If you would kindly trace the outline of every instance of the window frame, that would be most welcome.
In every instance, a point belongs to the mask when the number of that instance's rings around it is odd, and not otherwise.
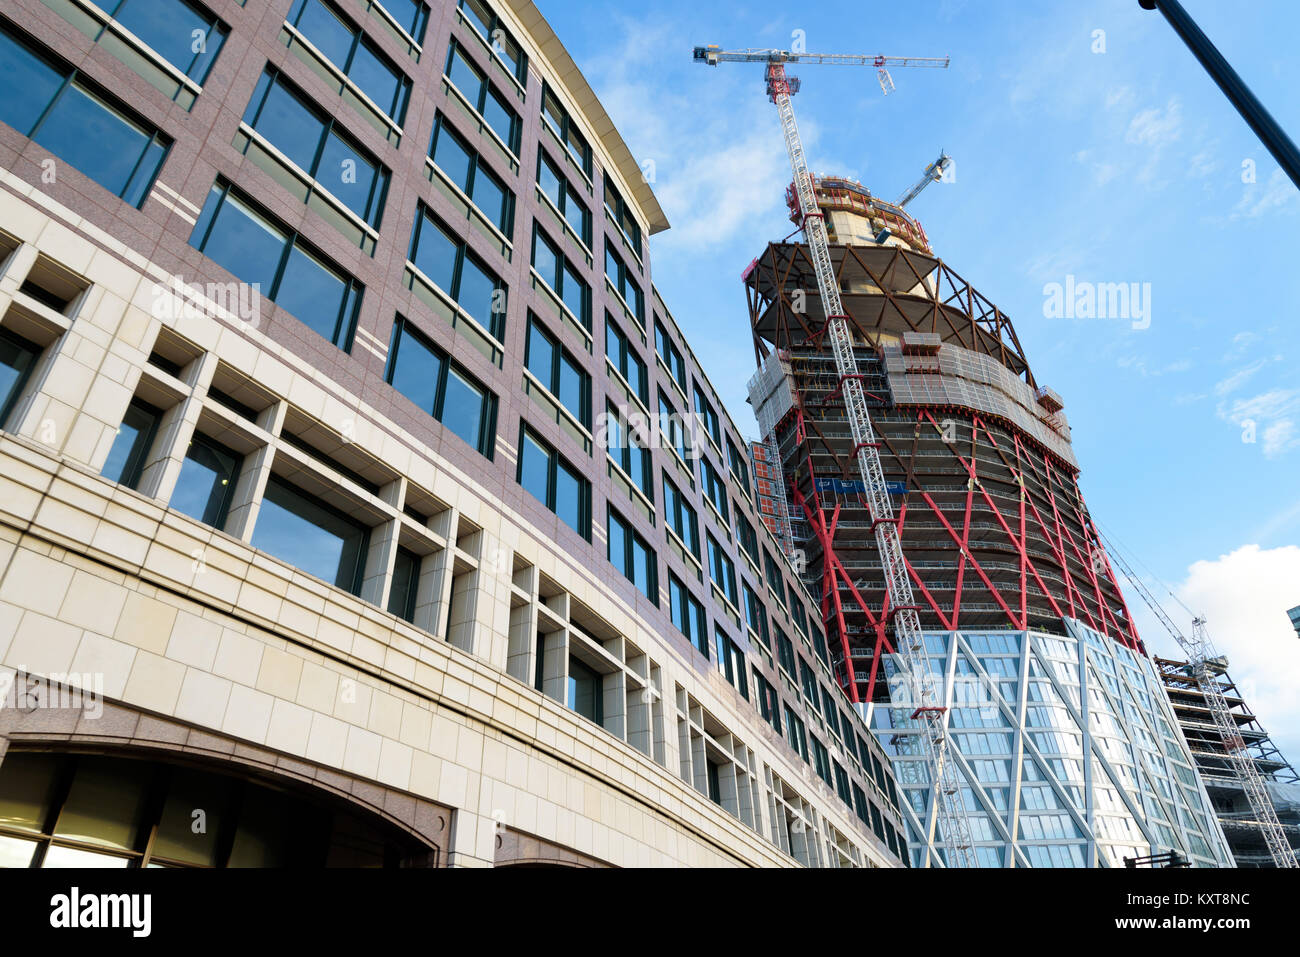
[[[428,151],[428,158],[466,197],[483,216],[507,238],[513,237],[517,204],[517,197],[504,178],[484,162],[483,156],[451,122],[445,113],[440,109],[435,112],[435,120]],[[465,185],[457,183],[451,173],[438,163],[435,154],[439,139],[444,129],[468,157],[469,165]],[[500,189],[503,195],[503,208],[495,219],[479,203],[474,194],[474,189],[480,171]]]
[[[400,313],[395,318],[383,375],[386,383],[418,408],[419,404],[394,384],[403,339],[409,336],[434,355],[439,361],[438,380],[434,387],[434,407],[424,411],[442,426],[448,378],[452,371],[483,392],[484,397],[477,444],[471,446],[490,461],[494,459],[499,398],[492,390],[455,360],[431,338]],[[469,444],[454,428],[444,425],[444,429]]]
[[[417,209],[407,253],[407,265],[418,270],[427,280],[445,293],[456,305],[458,309],[487,332],[500,345],[504,346],[509,297],[509,286],[496,270],[492,269],[470,246],[468,242],[453,229],[424,200],[417,200]],[[456,246],[455,261],[453,265],[451,289],[442,289],[434,278],[425,274],[416,261],[415,255],[419,248],[419,239],[427,223],[431,223]],[[485,326],[481,319],[460,302],[461,285],[464,275],[464,265],[467,258],[487,277],[494,280],[494,290],[503,294],[505,301],[502,309],[491,312],[490,324]]]
[[[577,481],[579,492],[579,521],[583,528],[573,530],[587,541],[591,542],[592,510],[592,483],[546,439],[521,418],[516,467],[516,483],[527,492],[529,491],[523,482],[524,452],[524,440],[526,436],[547,453],[547,499],[540,502],[568,527],[572,527],[557,511],[558,470],[562,465]]]
[[[343,281],[344,291],[336,318],[333,337],[320,336],[350,355],[354,342],[365,286],[295,230],[288,229],[279,218],[271,214],[231,182],[219,176],[208,194],[204,207],[191,233],[189,244],[203,255],[225,202],[233,197],[235,204],[246,208],[240,212],[250,213],[264,222],[258,223],[265,229],[268,225],[284,236],[283,245],[270,290],[259,292],[269,302],[276,303],[292,252],[299,248],[307,256],[333,272]],[[306,321],[282,306],[285,313],[307,328],[317,331]],[[213,201],[213,192],[221,193],[209,217],[206,204]],[[201,242],[194,243],[200,224],[206,223]],[[225,266],[208,256],[211,261],[234,276]],[[236,276],[242,284],[248,281]]]

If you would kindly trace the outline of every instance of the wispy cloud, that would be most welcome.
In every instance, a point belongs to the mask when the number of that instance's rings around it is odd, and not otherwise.
[[[1244,436],[1250,436],[1246,441],[1262,440],[1262,451],[1267,458],[1274,458],[1300,445],[1300,436],[1297,432],[1295,421],[1300,415],[1300,389],[1278,388],[1243,399],[1234,399],[1231,403],[1221,402],[1217,410],[1218,417],[1242,428]]]
[[[1149,108],[1141,111],[1134,115],[1130,122],[1125,137],[1127,143],[1151,147],[1162,148],[1177,140],[1181,133],[1182,118],[1181,105],[1177,97],[1170,99],[1164,108]]]
[[[1235,219],[1252,219],[1261,217],[1274,212],[1291,214],[1295,213],[1300,206],[1297,202],[1300,192],[1281,169],[1275,169],[1265,183],[1248,183],[1242,196],[1234,208],[1230,218]]]
[[[1237,370],[1214,385],[1213,390],[1215,395],[1225,396],[1237,390],[1247,382],[1267,364],[1269,360],[1265,359],[1259,359]]]

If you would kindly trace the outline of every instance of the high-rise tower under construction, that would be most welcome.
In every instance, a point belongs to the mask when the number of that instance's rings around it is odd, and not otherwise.
[[[924,230],[906,211],[850,180],[822,177],[815,186],[880,457],[922,626],[929,666],[943,686],[945,715],[977,860],[982,866],[1121,866],[1124,858],[1173,850],[1205,866],[1229,863],[1223,837],[1130,615],[1078,485],[1079,470],[1060,396],[1037,381],[1008,317],[933,252]],[[843,396],[845,385],[830,346],[812,258],[804,243],[770,243],[744,274],[759,371],[751,382],[751,403],[780,465],[767,509],[778,541],[788,527],[793,556],[820,602],[837,677],[864,711],[892,757],[904,786],[914,864],[949,863],[954,849],[938,822],[917,712],[890,697],[894,615],[864,489]],[[800,222],[797,199],[790,193],[792,220]]]

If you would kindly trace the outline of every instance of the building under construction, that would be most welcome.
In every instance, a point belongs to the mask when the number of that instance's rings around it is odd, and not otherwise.
[[[778,539],[788,534],[806,583],[820,601],[836,674],[890,751],[906,793],[914,865],[951,864],[954,850],[984,866],[1120,866],[1124,857],[1176,850],[1199,865],[1230,866],[1225,843],[1146,653],[1078,485],[1079,471],[1061,398],[1035,378],[1009,318],[937,255],[921,225],[899,203],[883,202],[859,183],[823,176],[814,185],[869,415],[894,517],[872,518],[845,400],[846,382],[832,350],[811,249],[797,240],[770,243],[743,273],[758,368],[749,388],[764,442],[755,451],[756,463],[779,459],[782,482],[772,482],[769,512]],[[921,737],[920,711],[892,701],[894,619],[875,527],[886,520],[897,526],[931,671],[942,680],[944,720],[958,771],[970,836],[944,834]],[[788,197],[794,222],[805,226],[793,188]]]
[[[1238,867],[1269,867],[1276,866],[1263,835],[1263,824],[1253,809],[1229,754],[1229,747],[1244,751],[1256,768],[1292,849],[1300,848],[1300,777],[1269,737],[1228,672],[1228,660],[1219,657],[1207,663],[1236,726],[1239,738],[1228,742],[1215,721],[1193,668],[1186,662],[1155,657],[1155,663]]]

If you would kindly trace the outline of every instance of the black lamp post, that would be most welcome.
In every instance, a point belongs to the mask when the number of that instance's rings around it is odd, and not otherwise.
[[[1200,62],[1296,186],[1300,189],[1300,151],[1186,11],[1178,0],[1139,0],[1140,7],[1149,10],[1159,10],[1174,30]]]

